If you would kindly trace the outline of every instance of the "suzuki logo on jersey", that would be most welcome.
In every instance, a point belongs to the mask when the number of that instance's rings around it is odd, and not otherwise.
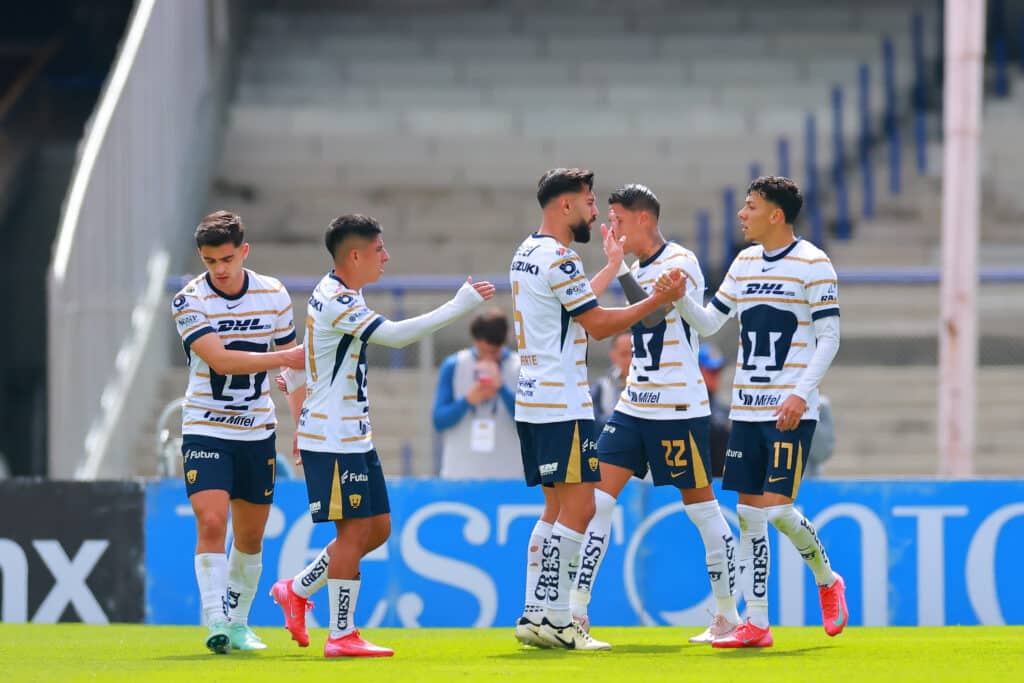
[[[770,295],[785,296],[795,296],[793,292],[784,291],[785,283],[749,283],[744,292],[744,296],[766,296]]]
[[[517,260],[512,263],[511,270],[514,272],[525,272],[535,276],[540,275],[539,267],[535,264]]]
[[[773,407],[779,405],[782,397],[778,394],[773,395],[767,394],[760,394],[755,396],[740,389],[738,393],[741,403],[745,407]]]
[[[268,323],[260,326],[260,318],[249,318],[251,319],[227,320],[218,321],[217,333],[234,332],[252,332],[266,330],[270,330],[273,326]]]
[[[319,312],[322,312],[324,304],[314,296],[310,296],[307,304]]]

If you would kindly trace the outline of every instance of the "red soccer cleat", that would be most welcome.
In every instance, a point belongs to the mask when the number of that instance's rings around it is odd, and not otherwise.
[[[714,640],[711,644],[713,648],[764,648],[773,646],[773,637],[769,627],[761,629],[748,620],[747,620],[726,637]]]
[[[346,635],[338,638],[328,638],[324,647],[324,656],[328,658],[337,657],[389,657],[394,655],[393,650],[375,645],[362,639],[358,629]]]
[[[835,582],[829,587],[819,586],[819,596],[822,613],[822,622],[826,633],[830,636],[836,636],[844,630],[848,620],[848,613],[845,595],[845,582],[838,573],[834,572]]]
[[[300,647],[309,647],[310,639],[306,625],[306,612],[314,607],[312,601],[296,594],[292,587],[293,579],[281,579],[272,586],[270,594],[273,599],[284,611],[285,625],[291,634],[293,640],[297,642]]]

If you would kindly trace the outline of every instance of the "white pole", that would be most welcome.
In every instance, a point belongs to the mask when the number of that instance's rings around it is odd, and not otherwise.
[[[938,436],[939,474],[961,477],[973,475],[976,422],[977,312],[976,308],[978,243],[980,228],[980,204],[979,154],[986,1],[982,0],[945,0],[945,29],[944,150],[942,208],[942,275],[940,293]]]

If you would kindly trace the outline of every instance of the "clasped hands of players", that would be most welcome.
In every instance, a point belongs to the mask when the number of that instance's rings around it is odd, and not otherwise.
[[[790,431],[797,428],[807,408],[806,400],[792,393],[773,411],[773,416],[777,417],[776,427],[780,431]],[[656,282],[654,288],[655,292],[667,291],[673,284],[673,279],[681,278],[685,288],[685,279],[678,268],[662,274]]]

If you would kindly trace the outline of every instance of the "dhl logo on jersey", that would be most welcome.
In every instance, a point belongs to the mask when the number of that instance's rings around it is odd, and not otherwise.
[[[252,332],[263,331],[272,329],[271,323],[260,324],[260,318],[241,319],[228,319],[219,321],[217,331],[218,334],[229,332]]]

